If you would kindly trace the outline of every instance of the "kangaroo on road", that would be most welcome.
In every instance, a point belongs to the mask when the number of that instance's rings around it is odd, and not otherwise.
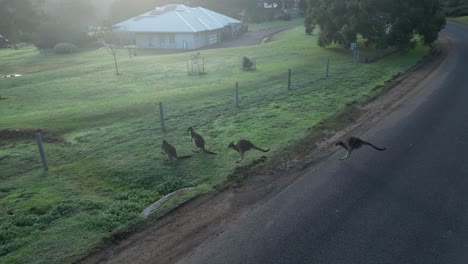
[[[347,150],[347,152],[346,156],[340,159],[341,160],[347,159],[351,156],[351,152],[363,146],[363,145],[367,145],[372,147],[377,150],[382,151],[386,150],[386,148],[381,148],[377,147],[371,143],[363,140],[357,137],[350,137],[344,142],[340,141],[336,143],[337,146],[341,146]]]

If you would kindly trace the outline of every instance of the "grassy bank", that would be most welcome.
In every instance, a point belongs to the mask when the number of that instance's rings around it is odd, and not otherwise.
[[[380,92],[379,87],[392,76],[409,68],[428,52],[428,48],[418,48],[405,55],[396,54],[370,64],[353,65],[351,52],[337,47],[322,49],[316,46],[316,38],[304,35],[302,26],[280,33],[268,43],[256,46],[201,51],[208,74],[200,76],[188,76],[186,72],[187,61],[193,53],[183,53],[164,55],[142,55],[130,59],[123,51],[119,57],[120,75],[114,75],[112,58],[104,49],[65,56],[40,54],[36,49],[0,50],[0,74],[20,73],[21,77],[0,79],[0,106],[0,129],[45,129],[63,138],[64,142],[45,142],[50,168],[46,174],[42,172],[37,147],[32,138],[0,139],[0,263],[62,263],[74,260],[85,254],[91,246],[118,230],[141,220],[139,214],[146,207],[164,195],[182,187],[196,186],[198,191],[207,190],[224,179],[235,170],[238,154],[227,148],[228,143],[246,137],[259,146],[273,149],[268,155],[275,155],[290,143],[302,137],[308,128],[333,115],[351,103],[363,101]],[[208,148],[219,155],[195,154],[186,130],[190,126],[206,138]],[[165,139],[177,148],[179,155],[193,154],[193,158],[169,163],[159,150],[161,139]],[[255,56],[257,64],[257,71],[245,72],[240,69],[242,56]],[[167,131],[163,133],[159,126],[159,102],[164,102]],[[240,108],[235,107],[235,82],[239,82]],[[287,69],[292,68],[292,91],[287,90]],[[244,165],[265,153],[247,153]],[[325,77],[327,59],[330,59],[330,77]],[[364,51],[362,57],[375,55],[373,51]]]
[[[454,21],[466,24],[468,24],[468,16],[462,16],[464,17],[459,17],[449,18],[447,19]]]

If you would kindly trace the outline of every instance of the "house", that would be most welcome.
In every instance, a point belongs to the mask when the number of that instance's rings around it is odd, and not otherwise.
[[[196,49],[221,42],[223,40],[237,37],[243,29],[241,21],[234,19],[201,7],[192,8],[181,4],[173,4],[160,7],[158,7],[151,11],[112,26],[114,31],[123,34],[131,35],[135,41],[135,45],[139,48],[180,49]]]

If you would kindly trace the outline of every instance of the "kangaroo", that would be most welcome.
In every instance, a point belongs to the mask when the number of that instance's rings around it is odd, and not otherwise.
[[[372,147],[377,150],[382,151],[386,150],[385,146],[384,148],[382,148],[376,147],[376,146],[357,137],[351,137],[346,140],[346,144],[341,141],[340,141],[336,143],[337,147],[338,145],[346,149],[347,151],[347,155],[344,157],[339,159],[342,160],[346,159],[350,157],[352,151],[361,147],[364,145],[368,145]]]
[[[193,156],[184,156],[178,157],[175,147],[170,144],[165,140],[162,141],[161,150],[162,154],[165,154],[168,158],[169,161],[176,160],[176,159],[189,158]]]
[[[255,149],[264,152],[268,152],[270,149],[264,150],[254,145],[251,141],[244,139],[240,139],[235,145],[234,142],[231,142],[228,146],[228,148],[231,148],[239,152],[240,156],[240,160],[235,163],[237,163],[243,160],[245,152],[251,150],[251,149]]]
[[[205,141],[203,137],[199,134],[194,131],[192,127],[190,127],[186,130],[188,131],[191,138],[191,141],[194,142],[195,146],[199,149],[197,150],[201,150],[205,153],[216,155],[216,153],[209,151],[205,149]]]

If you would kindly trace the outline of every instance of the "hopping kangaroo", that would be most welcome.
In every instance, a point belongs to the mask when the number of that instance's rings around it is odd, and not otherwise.
[[[198,150],[202,150],[205,153],[216,155],[216,153],[214,153],[205,149],[205,141],[203,137],[199,134],[194,131],[192,127],[190,127],[186,130],[188,131],[192,141],[198,149]]]
[[[252,149],[255,149],[264,152],[268,152],[270,149],[264,150],[256,146],[250,141],[245,139],[240,139],[235,145],[232,141],[228,146],[228,148],[231,148],[239,152],[240,156],[240,160],[235,163],[242,161],[244,159],[244,155],[246,151],[248,151]]]
[[[367,145],[372,147],[377,150],[382,151],[386,150],[386,148],[382,148],[376,147],[376,146],[357,137],[349,137],[343,144],[342,140],[335,144],[338,146],[338,145],[346,149],[347,151],[347,155],[339,160],[343,160],[346,159],[350,157],[352,151],[361,147],[364,145]]]
[[[169,161],[170,161],[183,158],[189,158],[193,156],[184,156],[178,157],[175,147],[170,144],[165,140],[163,140],[162,143],[161,148],[161,152],[167,156]]]

